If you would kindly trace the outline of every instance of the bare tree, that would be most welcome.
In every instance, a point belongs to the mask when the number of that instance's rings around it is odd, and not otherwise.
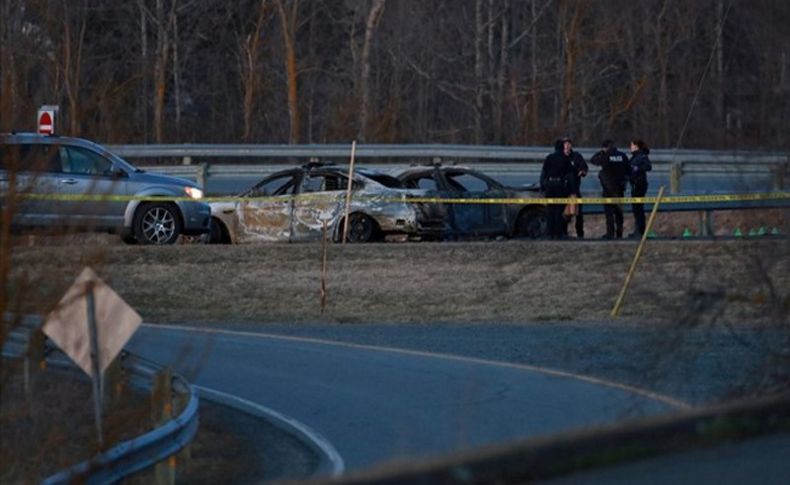
[[[242,140],[250,141],[252,135],[253,115],[255,110],[256,98],[261,86],[261,80],[260,71],[262,67],[260,62],[262,30],[268,14],[267,0],[260,0],[257,5],[257,11],[250,31],[240,33],[238,58],[243,98],[242,102],[243,124]]]
[[[141,12],[141,34],[143,46],[142,53],[143,61],[147,62],[147,27],[150,23],[154,27],[156,41],[153,61],[153,91],[152,95],[153,107],[154,138],[157,143],[162,143],[165,137],[164,128],[164,121],[165,107],[169,74],[168,69],[171,68],[170,57],[174,51],[176,19],[178,0],[170,0],[169,7],[164,3],[168,0],[155,0],[153,13],[147,6],[145,0],[138,0],[138,5]]]
[[[359,123],[358,138],[360,142],[365,142],[368,135],[368,119],[370,115],[371,106],[370,97],[370,79],[371,63],[370,59],[371,47],[376,26],[378,23],[384,10],[386,0],[374,0],[368,13],[367,17],[361,63],[360,84],[361,98],[359,118]]]
[[[296,46],[296,33],[299,15],[299,0],[288,0],[288,8],[286,8],[285,0],[275,0],[276,5],[280,19],[285,55],[285,62],[287,86],[288,111],[290,124],[289,144],[295,144],[299,143],[301,129],[298,92],[298,76]]]
[[[0,124],[0,131],[9,131],[13,124],[13,117],[15,101],[17,97],[14,92],[16,87],[15,57],[13,51],[15,46],[11,39],[18,30],[18,20],[14,14],[18,10],[11,0],[3,0],[0,4]]]
[[[58,78],[62,80],[68,106],[67,110],[69,134],[73,136],[81,136],[81,114],[83,105],[81,101],[81,84],[82,80],[84,44],[86,31],[88,23],[88,1],[84,0],[79,4],[67,1],[61,2],[62,10],[60,19],[61,25],[61,51],[54,59],[58,73]]]

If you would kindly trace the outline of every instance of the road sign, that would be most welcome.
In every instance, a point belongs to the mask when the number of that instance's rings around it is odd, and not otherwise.
[[[51,135],[55,134],[55,122],[56,114],[58,111],[58,106],[48,105],[44,105],[39,108],[37,118],[38,133],[44,135]]]
[[[104,282],[96,274],[92,269],[86,267],[67,291],[55,309],[49,315],[43,327],[44,333],[85,372],[92,377],[96,377],[91,356],[91,338],[95,338],[98,374],[103,373],[137,329],[142,321],[141,317]],[[89,321],[91,317],[88,307],[91,302],[94,309],[95,336],[91,334]]]

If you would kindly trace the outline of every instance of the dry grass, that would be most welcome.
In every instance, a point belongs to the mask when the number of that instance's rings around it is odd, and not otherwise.
[[[321,318],[319,308],[320,244],[273,244],[249,246],[216,246],[132,247],[111,245],[45,246],[18,248],[13,257],[14,279],[26,311],[46,312],[59,298],[84,265],[90,265],[149,322],[379,322],[516,322],[607,318],[636,248],[636,242],[541,242],[511,241],[468,243],[419,243],[330,246],[327,313]],[[762,322],[774,317],[777,309],[786,312],[790,257],[787,239],[695,241],[650,241],[623,312],[624,316],[645,319],[676,318],[701,295],[716,294],[728,303],[721,317],[738,322]]]
[[[123,246],[114,237],[92,235],[26,239],[14,249],[8,299],[22,312],[47,313],[85,265],[91,266],[149,322],[188,323],[215,322],[293,323],[306,322],[395,322],[414,323],[586,321],[607,319],[637,245],[634,241],[602,242],[535,242],[417,243],[329,246],[328,312],[322,317],[319,310],[320,244],[229,246],[180,245],[169,247]],[[770,324],[787,326],[790,303],[790,240],[769,238],[715,241],[650,241],[623,311],[625,319],[642,324],[665,321],[694,326],[706,319],[727,325]],[[94,453],[89,386],[55,381],[49,384],[39,381],[36,401],[26,402],[18,381],[3,380],[0,432],[0,482],[14,482],[19,477],[42,477]],[[233,437],[216,428],[201,434],[208,444],[197,445],[192,476],[246,473],[244,467],[226,468],[223,450],[245,448]],[[138,429],[148,424],[137,420],[141,409],[130,402],[128,411],[115,413],[112,419]],[[111,422],[107,426],[119,437],[130,431]],[[786,354],[777,354],[780,364],[771,367],[787,369]]]
[[[33,373],[32,385],[29,395],[25,395],[21,373],[6,374],[9,370],[7,360],[4,364],[4,387],[0,404],[0,483],[30,483],[37,482],[62,469],[88,459],[99,451],[95,430],[91,384],[87,379],[80,379],[73,373],[50,368]],[[135,437],[151,429],[148,402],[145,397],[126,388],[107,405],[103,425],[106,446]]]

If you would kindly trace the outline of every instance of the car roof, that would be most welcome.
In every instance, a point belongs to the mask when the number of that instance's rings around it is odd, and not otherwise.
[[[0,133],[0,143],[13,144],[27,143],[34,144],[65,144],[75,146],[80,146],[101,151],[107,151],[102,146],[90,141],[82,138],[68,137],[56,135],[43,135],[36,133],[24,133]]]
[[[402,178],[417,174],[433,172],[435,170],[439,170],[443,172],[451,172],[455,171],[460,172],[466,172],[481,173],[480,171],[464,165],[440,165],[435,164],[431,165],[419,165],[410,167],[405,169],[396,175],[397,178]]]
[[[89,140],[81,138],[53,135],[43,135],[36,133],[0,133],[0,144],[13,145],[22,144],[45,145],[62,145],[85,148],[103,155],[113,160],[114,163],[117,163],[132,171],[140,171],[136,167],[122,158],[111,152],[105,147]]]

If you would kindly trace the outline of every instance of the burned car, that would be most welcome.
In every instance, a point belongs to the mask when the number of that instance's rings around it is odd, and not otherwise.
[[[325,220],[333,241],[340,241],[342,237],[348,181],[348,172],[345,168],[321,163],[311,163],[300,167],[277,172],[265,178],[238,197],[242,200],[211,202],[212,224],[210,243],[285,242],[320,240]],[[399,185],[398,179],[371,171],[360,170],[353,177],[347,240],[351,242],[365,242],[381,240],[391,234],[412,235],[417,233],[416,208],[406,201],[406,192],[386,185]]]
[[[519,203],[507,204],[479,203],[448,203],[434,202],[420,203],[419,212],[433,224],[422,224],[420,234],[424,238],[436,238],[441,231],[444,239],[492,237],[544,238],[547,233],[545,206],[523,200],[541,197],[539,187],[535,185],[518,189],[505,186],[487,175],[468,167],[454,165],[432,164],[434,165],[413,166],[397,175],[404,188],[422,191],[426,196],[441,199],[522,199]]]

